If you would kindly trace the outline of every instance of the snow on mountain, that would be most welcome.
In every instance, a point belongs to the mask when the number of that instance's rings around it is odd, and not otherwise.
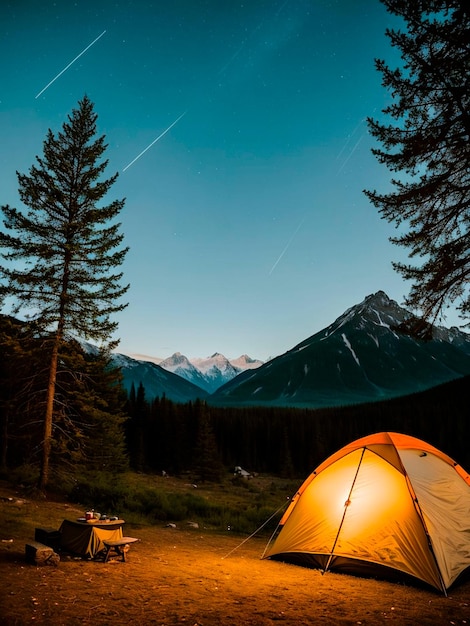
[[[99,352],[99,348],[98,346],[87,341],[71,333],[66,333],[65,338],[69,341],[74,341],[78,343],[86,354],[94,355],[96,356]]]
[[[186,379],[172,372],[165,369],[156,363],[148,360],[138,360],[127,355],[117,353],[113,353],[112,358],[114,365],[120,368],[123,376],[124,387],[129,391],[133,386],[136,392],[140,384],[144,385],[146,397],[150,401],[156,397],[161,397],[164,395],[169,399],[175,402],[186,402],[204,398],[208,395],[201,387]]]
[[[177,375],[186,380],[199,387],[209,394],[214,392],[218,388],[234,378],[247,369],[253,369],[261,366],[263,362],[257,359],[253,359],[247,355],[243,355],[231,361],[227,359],[223,354],[216,353],[209,357],[189,359],[178,351],[171,356],[164,359],[143,355],[132,354],[128,356],[140,361],[155,363],[165,370]]]
[[[190,362],[187,357],[178,352],[158,363],[164,369],[171,372],[196,385],[208,392],[211,393],[212,389],[208,386],[206,378],[201,371]]]
[[[404,327],[404,323],[415,319],[411,313],[400,306],[383,292],[379,291],[366,297],[362,302],[349,308],[330,325],[283,354],[265,363],[243,355],[233,361],[218,353],[206,358],[189,359],[179,352],[164,360],[149,356],[113,354],[114,363],[122,368],[125,386],[130,389],[132,383],[136,389],[142,383],[149,399],[164,395],[180,403],[202,397],[215,404],[320,407],[375,401],[418,392],[451,380],[470,374],[470,335],[454,327],[449,329],[441,326],[431,326],[432,333],[426,339],[415,336]],[[86,346],[89,351],[94,347]]]
[[[229,361],[225,356],[219,353],[214,353],[211,357],[189,359],[179,353],[175,354],[161,362],[160,366],[171,371],[196,384],[209,393],[212,393],[222,385],[233,379],[246,369],[250,369],[261,366],[262,362],[244,355],[233,361]]]
[[[205,382],[204,388],[211,393],[224,384],[238,375],[242,370],[233,366],[230,362],[224,355],[215,352],[211,357],[203,358],[198,358],[192,359],[191,363],[201,374],[204,378]]]
[[[255,369],[263,365],[263,362],[257,359],[253,359],[245,354],[235,359],[230,360],[231,365],[237,369],[244,371],[247,370]]]
[[[401,307],[380,290],[366,297],[364,301],[348,309],[329,326],[256,370],[245,372],[219,389],[211,396],[210,401],[219,404],[266,404],[280,406],[304,406],[317,407],[375,401],[421,391],[470,373],[470,335],[455,328],[432,327],[432,337],[425,339],[414,336],[403,327],[403,323],[415,319],[410,312]]]
[[[211,372],[215,367],[222,372],[231,371],[233,367],[228,359],[223,355],[219,353],[214,353],[212,356],[204,358],[196,358],[192,359],[192,363],[203,373]]]

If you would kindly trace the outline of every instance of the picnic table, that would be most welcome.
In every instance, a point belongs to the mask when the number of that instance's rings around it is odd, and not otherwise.
[[[122,539],[123,535],[123,528],[125,521],[121,519],[110,521],[92,520],[82,521],[65,519],[60,526],[60,546],[63,551],[69,552],[87,558],[94,558],[97,554],[105,549],[105,541],[118,541]]]

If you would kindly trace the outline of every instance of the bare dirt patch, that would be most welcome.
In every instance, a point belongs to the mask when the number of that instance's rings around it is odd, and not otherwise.
[[[243,543],[243,537],[216,533],[202,529],[167,528],[163,525],[139,528],[126,527],[126,533],[141,538],[130,549],[127,562],[113,561],[107,563],[72,559],[62,554],[59,567],[38,567],[25,562],[24,543],[34,538],[34,526],[58,527],[64,518],[74,518],[82,514],[82,510],[63,502],[26,500],[4,485],[0,489],[0,623],[9,626],[21,626],[25,624],[98,626],[110,624],[139,626],[183,624],[193,626],[237,625],[262,626],[275,624],[298,625],[306,624],[361,625],[381,624],[410,625],[470,624],[470,581],[457,586],[447,597],[427,589],[331,573],[323,575],[318,571],[261,559],[266,541],[257,537]]]

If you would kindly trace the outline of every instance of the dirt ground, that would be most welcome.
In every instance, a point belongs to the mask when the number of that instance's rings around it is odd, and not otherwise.
[[[175,625],[202,626],[229,625],[265,626],[274,624],[295,625],[328,625],[414,624],[419,625],[470,624],[470,581],[455,588],[448,596],[426,589],[332,573],[322,574],[318,571],[261,559],[267,541],[255,537],[246,541],[229,533],[225,535],[184,526],[175,529],[162,526],[138,528],[126,527],[126,534],[138,537],[142,541],[132,545],[125,563],[115,560],[107,563],[74,559],[62,554],[58,567],[38,567],[25,562],[25,543],[34,538],[34,526],[58,527],[63,519],[81,516],[84,512],[63,502],[39,502],[20,497],[6,486],[0,486],[0,623],[9,626],[31,624],[62,626],[110,625],[121,626]]]

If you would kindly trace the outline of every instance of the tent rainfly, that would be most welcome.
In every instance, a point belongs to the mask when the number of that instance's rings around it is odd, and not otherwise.
[[[281,529],[276,539],[266,551],[264,557],[321,569],[325,572],[329,570],[398,579],[405,574],[420,580],[446,593],[449,588],[470,565],[470,476],[447,455],[425,442],[404,434],[382,432],[359,439],[341,449],[326,460],[304,481],[281,520]]]

